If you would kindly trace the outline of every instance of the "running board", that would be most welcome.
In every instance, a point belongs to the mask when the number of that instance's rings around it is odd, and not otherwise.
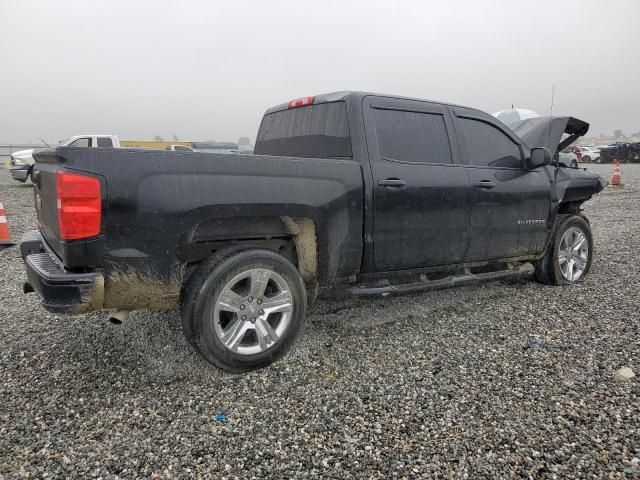
[[[524,278],[530,276],[534,271],[534,266],[530,263],[525,263],[518,266],[504,270],[475,274],[467,273],[449,276],[445,278],[436,280],[394,285],[389,284],[381,286],[369,287],[365,285],[350,287],[349,292],[357,296],[383,296],[405,294],[437,290],[455,287],[465,285],[469,285],[499,280]]]

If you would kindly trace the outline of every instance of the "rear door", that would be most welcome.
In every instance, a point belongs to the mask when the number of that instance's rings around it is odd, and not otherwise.
[[[452,139],[452,125],[446,106],[424,102],[370,96],[364,99],[364,115],[367,146],[374,183],[373,207],[374,211],[373,232],[374,264],[378,272],[462,262],[469,241],[467,227],[469,219],[468,206],[468,182],[464,167],[455,164],[459,153]]]
[[[549,177],[543,168],[529,170],[525,168],[522,145],[518,137],[490,116],[481,112],[453,107],[452,111],[470,185],[470,245],[465,260],[469,262],[523,256],[543,251],[546,240],[551,203],[551,191]]]

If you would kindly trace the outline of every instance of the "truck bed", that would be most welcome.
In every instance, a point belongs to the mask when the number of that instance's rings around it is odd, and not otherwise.
[[[224,244],[261,240],[280,241],[295,235],[301,241],[315,245],[296,244],[298,252],[306,250],[308,257],[298,257],[301,269],[309,282],[347,277],[358,272],[362,256],[363,189],[361,166],[350,159],[323,159],[224,154],[184,153],[158,150],[57,148],[36,153],[37,171],[34,191],[41,233],[45,244],[64,269],[75,272],[100,271],[104,276],[105,293],[103,307],[136,308],[150,307],[169,308],[177,301],[181,286],[189,272],[189,265],[209,256]],[[57,225],[55,177],[57,171],[85,172],[98,179],[102,187],[102,214],[100,235],[89,239],[61,241]]]

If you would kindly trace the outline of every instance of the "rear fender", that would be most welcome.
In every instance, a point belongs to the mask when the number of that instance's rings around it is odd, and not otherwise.
[[[178,258],[183,262],[189,264],[199,262],[210,256],[217,251],[233,248],[267,248],[281,253],[297,266],[305,283],[312,285],[316,283],[318,268],[318,248],[315,223],[312,219],[304,217],[238,217],[213,219],[199,224],[189,239],[180,243],[177,252]]]

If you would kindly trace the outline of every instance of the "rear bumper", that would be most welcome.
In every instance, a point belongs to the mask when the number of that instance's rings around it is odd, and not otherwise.
[[[11,175],[13,179],[21,182],[25,182],[28,177],[28,173],[31,166],[29,165],[20,165],[18,166],[14,166],[10,168]]]
[[[42,300],[43,307],[50,312],[76,314],[102,309],[104,301],[104,278],[99,272],[77,273],[66,271],[55,255],[48,248],[38,231],[31,231],[24,234],[20,244],[21,254],[24,262],[27,275],[27,281],[24,292],[35,291]]]

